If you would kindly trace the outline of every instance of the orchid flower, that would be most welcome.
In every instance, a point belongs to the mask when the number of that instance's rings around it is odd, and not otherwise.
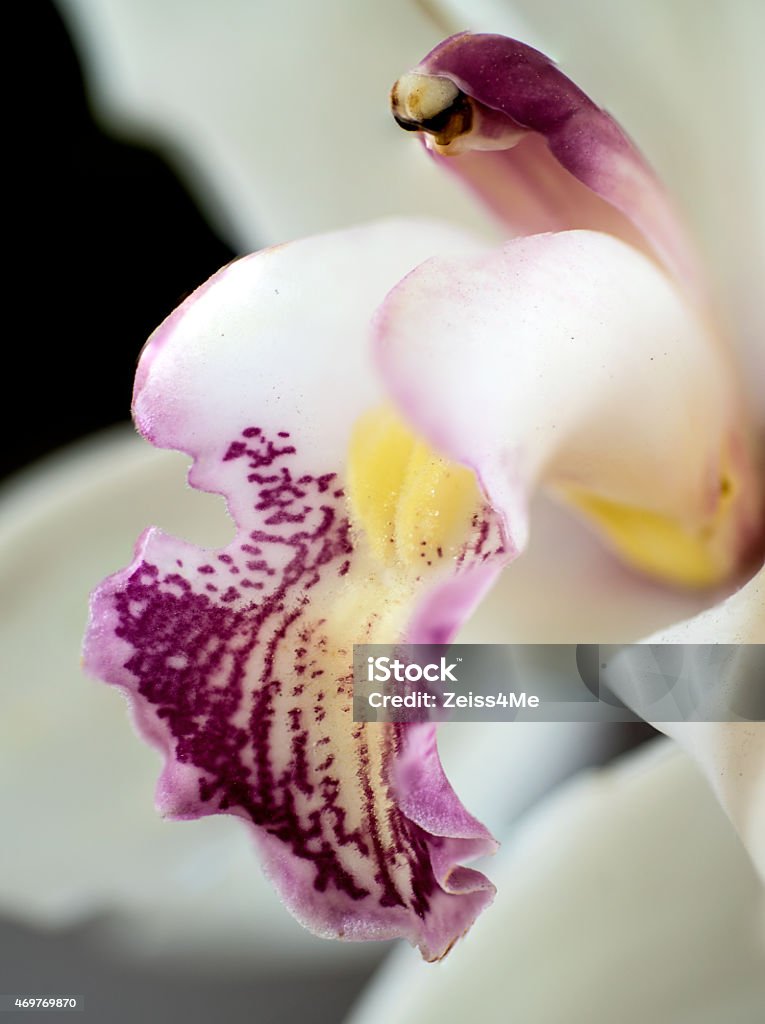
[[[188,299],[150,338],[139,365],[134,398],[135,423],[152,443],[192,455],[191,485],[224,495],[238,531],[229,546],[209,552],[150,529],[139,542],[134,563],[95,591],[86,650],[87,669],[128,693],[139,732],[166,756],[156,798],[163,814],[181,819],[226,812],[243,818],[253,830],[266,871],[295,916],[321,935],[360,939],[405,936],[429,959],[441,958],[493,897],[492,884],[463,862],[494,850],[491,834],[460,804],[440,768],[432,726],[354,725],[350,708],[351,647],[362,641],[447,642],[528,544],[530,498],[543,487],[587,520],[629,565],[677,587],[725,586],[745,569],[761,538],[762,499],[757,448],[731,360],[705,303],[702,277],[661,188],[623,132],[542,54],[505,37],[461,34],[440,45],[393,87],[394,114],[404,127],[425,133],[431,152],[480,192],[514,237],[497,250],[451,226],[425,221],[385,222],[270,248],[226,267]]]

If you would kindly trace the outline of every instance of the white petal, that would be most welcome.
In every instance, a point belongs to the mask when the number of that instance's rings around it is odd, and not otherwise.
[[[727,461],[740,489],[720,543],[720,563],[731,567],[753,542],[759,507],[735,377],[724,350],[663,274],[632,248],[607,235],[583,230],[519,238],[472,260],[430,260],[391,291],[377,317],[379,359],[386,381],[405,418],[442,453],[475,469],[493,505],[504,513],[510,540],[520,551],[528,538],[528,498],[540,481],[566,494],[586,492],[622,506],[650,511],[695,532],[715,514]]]
[[[383,386],[375,373],[369,348],[369,319],[391,286],[420,262],[438,252],[473,254],[483,248],[467,234],[437,221],[388,220],[282,245],[234,261],[189,297],[151,336],[136,379],[134,405],[137,424],[151,441],[160,432],[163,446],[192,451],[203,437],[207,446],[225,448],[254,417],[268,431],[290,430],[307,463],[344,464],[352,426],[362,412],[384,400]],[[204,466],[195,466],[194,481],[204,487]]]

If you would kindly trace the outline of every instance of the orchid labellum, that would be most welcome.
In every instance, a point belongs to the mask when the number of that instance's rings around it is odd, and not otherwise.
[[[442,958],[494,896],[491,883],[465,863],[496,848],[488,831],[461,805],[440,767],[433,726],[353,723],[351,652],[356,642],[447,642],[528,542],[530,497],[543,487],[590,524],[629,566],[675,587],[732,585],[755,557],[763,526],[758,455],[727,349],[715,330],[699,271],[663,191],[622,130],[541,53],[501,36],[461,34],[445,41],[393,86],[393,111],[402,127],[420,133],[433,157],[479,193],[506,227],[510,241],[495,249],[453,227],[429,221],[387,221],[269,248],[225,267],[182,304],[150,338],[135,378],[134,414],[139,430],[152,444],[190,454],[192,486],[226,496],[237,534],[223,550],[204,550],[150,529],[139,540],[134,562],[95,591],[85,653],[88,670],[127,692],[139,732],[166,756],[156,796],[162,814],[180,819],[224,812],[242,817],[253,831],[265,869],[293,915],[320,935],[350,939],[408,938],[428,960]]]

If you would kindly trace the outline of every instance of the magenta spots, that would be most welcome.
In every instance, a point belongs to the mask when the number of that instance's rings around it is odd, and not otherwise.
[[[435,885],[427,844],[419,828],[396,811],[384,826],[376,817],[375,789],[389,793],[388,769],[401,738],[391,730],[384,764],[371,761],[363,733],[347,718],[348,736],[355,736],[359,763],[352,767],[352,783],[362,795],[363,826],[349,824],[339,769],[343,761],[332,746],[339,738],[328,733],[328,699],[345,701],[350,693],[350,653],[343,651],[342,672],[334,679],[326,671],[328,642],[321,610],[312,607],[311,594],[321,579],[335,580],[349,572],[353,558],[350,527],[335,473],[293,475],[296,451],[284,431],[273,441],[258,428],[249,426],[221,455],[222,464],[239,463],[243,482],[251,491],[252,515],[236,542],[224,551],[200,557],[186,579],[174,554],[171,572],[144,560],[111,598],[118,614],[117,636],[132,648],[125,665],[136,681],[134,688],[155,714],[177,763],[196,769],[198,780],[194,815],[227,811],[243,817],[286,845],[294,857],[311,866],[314,891],[338,893],[355,902],[370,899],[382,907],[408,908],[423,917]],[[394,872],[394,863],[405,864],[404,874]]]

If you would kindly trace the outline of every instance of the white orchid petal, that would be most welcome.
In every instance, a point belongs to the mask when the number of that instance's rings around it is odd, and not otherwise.
[[[756,540],[760,498],[751,459],[746,423],[741,420],[737,382],[723,348],[655,266],[629,246],[607,235],[590,232],[565,232],[513,240],[496,252],[461,261],[433,259],[416,270],[391,292],[377,316],[378,354],[388,385],[407,420],[443,454],[474,469],[494,506],[503,512],[510,544],[519,552],[528,540],[528,497],[541,481],[569,497],[588,492],[609,503],[644,510],[698,531],[715,514],[727,463],[742,486],[719,552],[722,572],[734,569]]]
[[[206,446],[225,446],[252,417],[254,408],[265,430],[277,435],[286,423],[306,462],[344,463],[352,427],[363,411],[385,400],[383,386],[375,372],[367,345],[369,317],[388,289],[416,265],[437,252],[475,253],[483,249],[472,237],[444,223],[421,220],[389,220],[261,251],[232,263],[194,293],[153,335],[142,357],[135,383],[135,413],[140,429],[152,442],[161,435],[163,446],[189,451],[204,439]],[[219,479],[209,488],[203,463],[196,462],[191,481],[202,489],[220,489]],[[348,381],[340,402],[336,400],[340,381]]]

